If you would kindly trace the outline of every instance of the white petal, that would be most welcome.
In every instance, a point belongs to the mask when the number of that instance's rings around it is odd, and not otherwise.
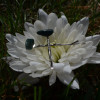
[[[97,46],[100,41],[100,35],[96,35],[87,37],[86,38],[87,41],[92,41],[93,42],[93,46]]]
[[[16,59],[10,56],[6,57],[1,58],[6,61],[5,62],[9,64],[9,62],[14,61],[12,60]]]
[[[77,30],[75,29],[71,31],[68,36],[66,40],[66,41],[70,43],[74,42],[74,41],[78,35],[79,34]]]
[[[68,22],[68,21],[65,15],[63,15],[61,16],[62,20],[63,28]]]
[[[68,59],[70,63],[76,63],[80,62],[81,58],[81,56],[77,54],[75,55],[68,58]]]
[[[43,77],[44,76],[46,76],[51,74],[52,73],[52,69],[50,68],[47,69],[42,72]]]
[[[25,36],[22,35],[18,33],[16,33],[16,36],[18,40],[24,44],[25,44],[25,40],[26,40]]]
[[[63,27],[62,24],[62,20],[63,19],[59,18],[56,23],[56,35],[59,35],[60,34]]]
[[[82,34],[79,35],[82,35],[83,33],[84,31],[83,30],[84,27],[83,24],[81,24],[77,25],[77,27],[78,33],[82,33]],[[84,35],[84,36],[85,36],[86,35]]]
[[[49,80],[49,84],[50,86],[56,82],[56,72],[54,70],[53,73],[50,75]]]
[[[56,33],[58,36],[61,32],[63,27],[64,28],[66,26],[67,22],[67,20],[65,16],[63,14],[62,17],[58,19],[57,18],[56,27]]]
[[[37,62],[30,62],[30,66],[38,66],[42,64],[43,63]]]
[[[54,68],[57,73],[61,73],[63,68],[64,68],[65,64],[63,63],[53,63]]]
[[[98,53],[96,52],[88,61],[88,63],[96,64],[100,64],[100,53]]]
[[[43,64],[39,62],[30,62],[30,66],[32,66],[36,67],[37,70],[44,70],[48,68],[49,67],[45,64]]]
[[[27,65],[20,61],[13,61],[9,63],[11,68],[16,71],[20,72],[24,71],[23,70]]]
[[[30,67],[26,67],[22,70],[26,73],[31,73],[35,71],[36,71],[36,67],[32,66],[28,66]]]
[[[9,42],[14,44],[14,43],[18,42],[17,41],[16,37],[10,34],[6,34],[6,38]]]
[[[18,41],[15,45],[16,47],[17,49],[17,47],[21,49],[26,50],[25,47],[25,42],[21,43],[23,42]]]
[[[84,59],[86,60],[83,60],[77,63],[71,64],[71,68],[72,70],[76,69],[80,67],[88,62],[88,59]]]
[[[8,52],[10,56],[17,58],[19,58],[18,53],[19,52],[13,51],[6,51]]]
[[[32,61],[39,61],[38,57],[35,55],[33,55],[27,54],[27,58]]]
[[[53,64],[54,68],[57,73],[71,73],[71,71],[72,71],[68,62],[64,63],[55,63]]]
[[[69,34],[70,24],[69,23],[67,24],[66,25],[62,31],[62,33],[65,33],[65,37],[67,37]]]
[[[92,56],[96,51],[96,47],[92,46],[91,48],[86,49],[86,54],[83,55],[83,58],[87,58],[92,57]]]
[[[25,22],[24,26],[26,31],[29,31],[29,27],[33,27],[34,29],[34,25],[28,22]]]
[[[70,32],[74,30],[76,30],[77,26],[77,23],[75,22],[71,25],[70,30]]]
[[[73,90],[74,89],[79,89],[79,85],[77,81],[74,80],[71,86]],[[66,81],[63,82],[67,85],[69,83]]]
[[[36,29],[31,27],[29,27],[29,32],[33,37],[36,36]]]
[[[95,64],[100,64],[100,58],[90,58],[88,62],[88,63]]]
[[[92,47],[93,46],[93,42],[91,41],[86,41],[88,42],[84,42],[86,43],[82,45],[82,49],[83,48],[87,49]]]
[[[34,78],[40,77],[43,77],[43,74],[40,72],[36,72],[38,73],[33,73],[29,75]]]
[[[54,29],[56,25],[56,22],[58,18],[56,14],[55,13],[51,13],[48,15],[47,24],[48,29]]]
[[[83,30],[83,35],[85,35],[87,31],[89,23],[89,18],[87,17],[82,18],[80,21],[77,22],[78,26],[80,24],[84,25],[83,26],[82,32]]]
[[[46,29],[46,27],[44,23],[38,20],[36,20],[34,24],[34,28],[38,31],[45,29]]]
[[[23,31],[26,38],[31,39],[35,38],[29,33],[31,32]]]
[[[70,65],[67,64],[63,69],[63,72],[66,73],[71,73],[72,70],[71,69]]]
[[[99,58],[100,57],[100,53],[99,52],[95,52],[93,56],[91,57],[98,57]]]
[[[68,38],[70,26],[69,23],[62,29],[62,32],[61,32],[56,40],[57,40],[57,42],[61,43],[65,43],[64,40],[66,40],[67,36]],[[54,39],[53,38],[53,40],[54,40]]]
[[[82,56],[86,54],[86,49],[84,48],[80,48],[76,50],[75,53],[76,53]]]
[[[39,16],[38,15],[40,21],[41,20],[45,25],[47,22],[47,18],[48,16],[46,12],[41,9],[40,8],[38,12]]]
[[[60,81],[67,85],[70,84],[70,83],[74,77],[73,73],[69,74],[60,73],[58,74],[57,75]],[[74,89],[79,89],[79,86],[77,80],[75,79],[72,84],[71,87]]]
[[[15,50],[16,46],[15,48],[15,45],[9,42],[7,43],[6,44],[6,45],[9,51],[10,50]]]
[[[20,60],[25,63],[29,63],[29,60],[25,57],[20,57]]]
[[[9,54],[10,55],[13,57],[18,58],[23,56],[24,57],[26,55],[22,54],[19,50],[18,51],[16,47],[14,50],[9,50],[7,51]]]

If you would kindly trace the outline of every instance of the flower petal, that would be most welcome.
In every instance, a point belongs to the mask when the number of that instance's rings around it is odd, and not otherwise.
[[[100,35],[96,35],[87,37],[86,38],[87,41],[92,41],[93,42],[93,46],[97,46],[100,41]]]
[[[100,64],[100,53],[97,52],[91,57],[90,58],[88,61],[88,63],[96,64]]]
[[[68,22],[68,21],[65,15],[63,15],[61,16],[62,20],[63,28]]]
[[[6,44],[6,45],[8,49],[9,50],[13,50],[17,47],[15,45],[9,42],[7,43]]]
[[[16,37],[10,34],[6,34],[6,38],[9,42],[14,44],[14,43],[18,42],[17,41]]]
[[[10,64],[10,68],[11,68],[16,71],[20,72],[24,71],[22,70],[28,65],[25,64],[21,61],[12,61],[8,64]]]
[[[70,43],[74,42],[74,41],[77,37],[79,34],[77,30],[75,28],[73,31],[72,29],[68,36],[66,40],[64,41]]]
[[[53,64],[54,68],[57,73],[71,73],[71,71],[72,71],[68,62],[64,63],[55,63]]]
[[[20,60],[25,63],[29,63],[29,60],[25,57],[20,57]]]
[[[44,76],[40,73],[33,73],[29,75],[34,78],[40,77]]]
[[[40,8],[38,12],[39,16],[38,15],[40,21],[41,20],[45,25],[47,22],[47,18],[48,16],[46,12],[41,9]]]
[[[46,76],[51,74],[52,73],[52,69],[50,68],[47,69],[42,72],[43,77],[44,76]]]
[[[25,40],[26,40],[25,36],[22,35],[18,33],[16,33],[16,36],[18,40],[24,44],[25,44]]]
[[[34,24],[34,28],[38,31],[45,29],[46,29],[46,27],[44,23],[38,20],[36,20]]]
[[[63,69],[63,72],[66,73],[71,73],[72,70],[71,69],[70,65],[67,64]]]
[[[57,73],[61,73],[63,68],[64,68],[64,63],[53,63],[54,68]]]
[[[85,59],[77,63],[71,64],[71,69],[74,70],[80,67],[88,62],[88,59]]]
[[[56,23],[56,35],[59,35],[61,32],[63,27],[62,22],[62,18],[59,18]]]
[[[56,82],[56,73],[57,72],[53,71],[49,78],[49,84],[50,86]]]
[[[83,33],[81,34],[85,35],[87,31],[89,23],[89,18],[87,17],[82,18],[80,21],[77,22],[78,25],[82,24],[83,26],[83,30],[82,28]]]
[[[34,29],[34,25],[28,22],[25,22],[24,26],[26,31],[29,31],[29,27],[33,27]]]
[[[70,83],[74,77],[74,74],[73,73],[69,74],[60,73],[58,74],[57,75],[60,81],[67,85],[70,84]],[[74,89],[79,89],[79,86],[77,80],[75,79],[72,84],[71,87]]]
[[[56,14],[55,13],[51,13],[48,15],[47,24],[47,28],[50,29],[54,29],[56,25],[56,22],[58,18]]]
[[[83,58],[87,58],[92,57],[92,56],[95,52],[96,51],[96,47],[95,46],[91,46],[93,47],[86,49],[86,52],[83,56]]]
[[[31,73],[35,71],[36,71],[36,67],[32,66],[27,66],[29,67],[26,67],[22,70],[26,73]]]
[[[34,62],[36,61],[32,62],[34,61],[30,62],[30,66],[32,66],[36,67],[37,70],[44,70],[48,68],[49,67],[45,64],[38,62]]]
[[[34,37],[29,33],[31,32],[23,31],[26,38],[29,39],[33,39]],[[25,43],[25,42],[24,41],[24,43]]]

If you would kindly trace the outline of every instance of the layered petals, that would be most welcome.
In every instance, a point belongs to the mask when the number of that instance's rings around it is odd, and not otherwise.
[[[17,33],[16,32],[16,36],[14,36],[10,34],[6,34],[6,38],[8,41],[7,45],[8,51],[7,51],[10,56],[8,57],[7,58],[7,63],[9,63],[10,69],[11,67],[14,71],[23,72],[24,72],[24,74],[20,76],[22,80],[22,77],[26,77],[26,80],[24,81],[29,81],[29,84],[30,83],[34,83],[29,80],[31,80],[35,78],[47,76],[49,75],[49,84],[50,86],[56,82],[56,77],[58,77],[60,81],[66,85],[69,85],[71,81],[72,82],[71,87],[74,89],[79,89],[79,85],[77,79],[74,80],[72,79],[75,78],[73,71],[74,70],[78,68],[87,63],[100,64],[100,53],[96,52],[97,45],[99,44],[100,40],[100,35],[96,35],[87,37],[85,37],[85,35],[87,31],[89,23],[89,21],[88,17],[85,17],[80,20],[81,21],[75,22],[71,25],[69,24],[67,19],[65,15],[63,13],[60,18],[54,13],[47,14],[46,12],[41,9],[39,9],[38,14],[38,20],[35,21],[34,24],[28,23],[30,22],[25,22],[24,26],[25,28],[24,35]],[[48,53],[48,47],[31,48],[33,49],[31,50],[26,50],[25,45],[26,40],[29,39],[34,39],[35,45],[47,45],[47,41],[46,37],[41,36],[37,34],[38,31],[43,30],[48,30],[46,29],[51,29],[53,30],[53,34],[50,37],[50,44],[66,44],[66,45],[60,46],[51,46],[52,59],[53,65],[51,69]],[[77,41],[77,43],[75,44],[73,43]],[[67,45],[68,44],[72,44],[71,45]],[[27,77],[28,75],[29,77],[29,78]]]

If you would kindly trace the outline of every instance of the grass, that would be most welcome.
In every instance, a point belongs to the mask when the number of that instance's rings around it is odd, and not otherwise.
[[[100,100],[100,70],[99,65],[94,65],[88,64],[83,66],[76,70],[75,71],[76,74],[80,84],[80,90],[74,90],[68,87],[63,84],[57,79],[56,83],[53,86],[49,87],[48,82],[48,77],[42,78],[41,78],[39,83],[34,85],[29,86],[26,89],[22,90],[22,87],[16,79],[19,74],[19,73],[12,71],[6,63],[2,59],[2,57],[8,56],[7,51],[6,44],[7,40],[5,38],[6,33],[10,33],[14,35],[16,31],[22,34],[23,34],[24,27],[24,23],[27,21],[33,23],[37,18],[37,12],[39,8],[43,8],[46,12],[54,12],[58,14],[60,16],[60,11],[64,12],[67,17],[69,21],[69,23],[74,23],[72,22],[77,21],[83,17],[88,16],[90,20],[89,28],[88,29],[87,36],[96,34],[100,34],[100,5],[99,0],[12,0],[0,0],[0,100],[52,100],[75,100],[73,99],[80,100]],[[14,91],[14,85],[18,85],[19,89],[18,93]],[[100,46],[99,44],[97,51],[100,52]]]

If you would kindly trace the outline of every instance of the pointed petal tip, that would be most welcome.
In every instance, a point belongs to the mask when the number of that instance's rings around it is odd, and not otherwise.
[[[38,12],[43,12],[43,9],[39,8]]]
[[[46,15],[48,14],[44,11],[44,10],[40,8],[38,11],[39,15],[41,14]]]
[[[52,83],[49,83],[49,86],[52,86]]]
[[[84,17],[80,20],[83,21],[89,21],[89,17]]]
[[[78,82],[74,80],[72,84],[71,83],[71,88],[74,89],[80,89],[79,86]],[[64,82],[67,86],[68,84],[65,79]]]
[[[7,38],[12,35],[8,33],[6,34],[6,38]]]
[[[56,81],[56,79],[52,79],[50,80],[49,78],[49,86],[53,85]]]
[[[77,81],[74,80],[71,86],[73,89],[79,89],[79,85]]]

